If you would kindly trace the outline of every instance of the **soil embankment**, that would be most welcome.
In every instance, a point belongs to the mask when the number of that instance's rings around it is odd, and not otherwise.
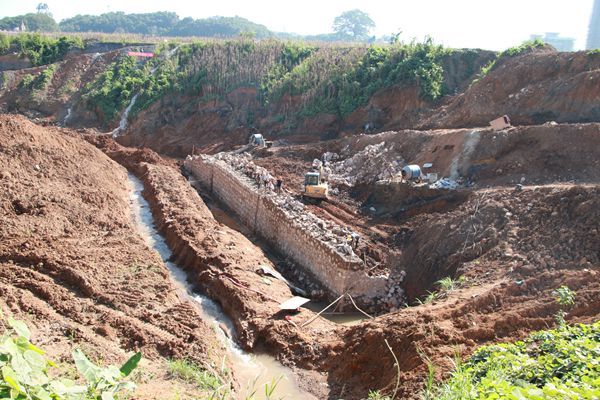
[[[279,318],[270,298],[279,291],[257,293],[248,289],[266,287],[255,272],[255,264],[263,262],[244,238],[222,226],[216,228],[208,210],[177,171],[169,167],[141,163],[138,167],[149,188],[149,195],[156,217],[180,260],[201,287],[221,302],[237,324],[242,343],[271,352],[288,364],[320,372],[329,381],[328,398],[363,398],[369,390],[382,388],[391,393],[397,379],[392,355],[385,345],[385,338],[401,362],[400,398],[417,398],[426,373],[425,355],[444,373],[450,368],[449,360],[457,350],[464,356],[483,344],[520,338],[533,330],[552,326],[558,308],[552,291],[564,283],[578,293],[576,306],[569,314],[570,321],[591,321],[597,319],[600,306],[597,296],[600,255],[597,248],[599,223],[597,176],[585,167],[594,159],[589,155],[584,157],[580,176],[584,184],[560,183],[560,175],[550,175],[553,181],[541,186],[524,186],[522,190],[502,186],[477,189],[459,205],[449,210],[421,213],[404,220],[373,226],[369,217],[352,208],[352,201],[339,206],[358,214],[366,227],[374,227],[387,236],[383,244],[397,246],[396,261],[388,266],[393,274],[404,271],[407,292],[413,300],[431,290],[438,292],[431,302],[393,312],[351,327],[299,327]],[[128,150],[114,144],[114,158],[161,161],[148,150]],[[464,277],[453,291],[442,291],[434,282],[445,277]],[[555,136],[571,136],[570,127],[549,128],[546,136],[551,144]],[[520,149],[499,150],[498,160],[516,162]],[[450,169],[454,156],[463,154],[458,140],[453,157],[443,157],[438,161]],[[316,150],[301,146],[296,154],[311,158]],[[426,137],[443,147],[443,136],[434,134]],[[292,319],[298,326],[309,314],[304,311]],[[458,171],[469,171],[467,159],[458,164]],[[536,128],[523,128],[522,135],[536,135]],[[476,146],[469,156],[476,160],[482,155]],[[586,131],[595,127],[583,125],[581,135],[595,135]],[[418,147],[410,147],[423,141],[416,138],[409,147],[419,154]],[[449,131],[448,139],[456,140],[458,133]],[[484,133],[484,142],[496,140]],[[282,153],[295,151],[281,148]]]
[[[4,311],[26,321],[33,331],[33,341],[49,351],[54,360],[69,361],[72,346],[81,347],[92,359],[102,359],[104,363],[121,364],[130,352],[141,350],[146,360],[142,363],[141,376],[155,376],[151,381],[143,378],[139,389],[145,398],[179,390],[176,382],[170,380],[166,373],[166,358],[189,358],[203,364],[222,359],[223,352],[211,329],[201,321],[194,306],[178,297],[160,257],[138,236],[131,218],[126,171],[93,146],[81,139],[56,129],[39,127],[22,117],[0,116],[0,225],[0,305]]]
[[[92,141],[111,157],[120,162],[139,176],[144,183],[144,194],[151,206],[159,230],[165,237],[174,254],[174,261],[187,270],[189,282],[220,304],[235,325],[237,341],[244,349],[269,352],[285,365],[307,368],[311,365],[312,357],[305,357],[305,349],[323,337],[334,338],[338,336],[336,325],[325,320],[318,320],[301,329],[301,324],[312,318],[314,313],[304,308],[299,314],[280,311],[279,304],[293,296],[287,285],[281,281],[261,274],[261,267],[276,268],[258,247],[240,233],[216,221],[208,208],[179,170],[148,149],[141,150],[122,147],[109,138],[92,136],[87,139]],[[295,370],[305,377],[300,386],[320,397],[326,397],[327,387],[313,384],[324,380],[321,374],[306,369]]]

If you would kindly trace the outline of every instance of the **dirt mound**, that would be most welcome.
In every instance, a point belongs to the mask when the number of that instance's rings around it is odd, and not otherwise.
[[[484,77],[472,85],[464,92],[417,124],[420,129],[487,126],[488,122],[507,113],[514,123],[520,125],[534,125],[551,121],[562,122],[600,122],[600,109],[597,101],[600,90],[600,56],[584,52],[564,53],[543,51],[524,54],[519,56],[500,59],[492,70]]]
[[[146,358],[154,359],[157,370],[164,366],[164,357],[192,358],[200,362],[210,362],[213,355],[218,359],[221,352],[210,329],[197,318],[189,318],[198,313],[192,304],[180,299],[158,254],[148,248],[133,226],[128,200],[130,191],[125,170],[87,142],[56,130],[37,126],[20,117],[0,116],[0,179],[3,189],[0,194],[0,304],[4,310],[17,315],[34,328],[34,341],[49,349],[52,356],[66,360],[73,345],[80,346],[94,358],[99,357],[106,362],[116,363],[125,361],[127,352],[141,350]],[[157,379],[164,379],[164,372],[159,372]]]

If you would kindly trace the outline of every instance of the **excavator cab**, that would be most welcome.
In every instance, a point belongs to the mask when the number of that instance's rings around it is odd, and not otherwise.
[[[328,184],[321,179],[321,174],[318,172],[309,172],[305,174],[304,189],[302,195],[305,197],[316,199],[326,199],[328,195]]]

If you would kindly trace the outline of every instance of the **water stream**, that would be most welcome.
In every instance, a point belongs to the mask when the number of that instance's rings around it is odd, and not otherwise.
[[[218,336],[227,349],[232,363],[234,374],[242,389],[239,397],[243,399],[256,390],[255,400],[265,399],[264,389],[266,384],[279,380],[275,392],[277,398],[281,397],[288,400],[315,399],[312,395],[300,390],[296,384],[294,376],[291,370],[283,366],[272,357],[264,354],[250,354],[243,351],[220,327],[224,325],[228,331],[234,333],[235,329],[233,324],[216,303],[207,297],[193,291],[187,280],[185,271],[170,261],[172,253],[168,247],[164,239],[155,228],[152,214],[148,202],[142,197],[143,183],[134,176],[130,174],[129,179],[131,188],[130,201],[133,217],[139,233],[151,248],[157,251],[168,269],[172,282],[182,295],[198,305],[201,317],[207,324],[214,326]]]
[[[118,127],[114,129],[111,133],[112,136],[115,137],[119,136],[120,133],[126,129],[127,125],[127,121],[129,113],[137,100],[138,94],[135,94],[132,98],[129,104],[124,111],[121,117]]]
[[[68,107],[67,110],[67,112],[63,120],[62,126],[66,126],[72,115],[72,107]]]

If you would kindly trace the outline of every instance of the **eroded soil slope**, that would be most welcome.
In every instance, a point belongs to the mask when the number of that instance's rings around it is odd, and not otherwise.
[[[308,207],[320,216],[345,225],[363,234],[360,250],[379,261],[379,268],[386,268],[394,279],[404,272],[403,282],[411,307],[395,311],[341,332],[339,342],[329,344],[315,363],[329,372],[330,392],[338,395],[352,386],[352,396],[364,395],[364,390],[386,386],[391,393],[397,380],[393,358],[385,343],[386,338],[400,361],[400,398],[417,398],[426,375],[426,355],[443,371],[447,371],[456,349],[464,356],[483,344],[521,338],[529,332],[553,326],[558,307],[552,291],[563,284],[577,292],[576,305],[569,315],[572,321],[596,321],[600,315],[598,276],[600,272],[599,154],[600,128],[597,124],[549,124],[540,126],[520,127],[501,132],[482,129],[390,132],[306,145],[284,146],[256,152],[254,160],[283,180],[290,191],[298,193],[303,175],[310,167],[312,160],[327,152],[336,152],[341,157],[332,163],[331,185],[340,192],[332,200]],[[457,176],[470,184],[456,191],[423,189],[381,177],[381,173],[395,160],[422,165],[430,161],[440,176]],[[449,277],[463,280],[452,292],[443,291],[436,281]],[[428,291],[437,293],[427,300]],[[418,306],[418,299],[427,303]]]
[[[549,169],[550,175],[527,175],[540,181],[535,185],[526,185],[520,190],[504,186],[505,181],[481,175],[486,187],[471,189],[472,193],[451,209],[431,210],[407,217],[379,220],[352,208],[356,201],[349,190],[343,189],[346,200],[332,206],[339,208],[332,217],[342,220],[341,211],[349,213],[344,222],[355,227],[376,228],[385,241],[374,236],[369,239],[399,250],[389,267],[391,271],[406,270],[405,287],[413,299],[431,290],[439,292],[435,300],[426,304],[403,308],[351,327],[339,326],[335,328],[321,321],[302,327],[313,314],[304,310],[287,322],[277,310],[276,301],[289,293],[285,287],[267,285],[256,272],[257,266],[268,261],[255,253],[259,250],[237,233],[215,223],[205,206],[177,171],[164,165],[159,156],[147,150],[127,150],[105,139],[104,150],[143,176],[154,213],[180,262],[188,268],[189,276],[221,303],[237,324],[239,337],[244,345],[271,352],[286,364],[301,367],[300,371],[317,371],[306,376],[305,384],[326,378],[329,386],[324,397],[361,399],[366,397],[369,390],[378,389],[391,393],[397,380],[393,357],[385,343],[386,339],[400,362],[400,387],[397,398],[418,398],[426,375],[426,355],[437,366],[440,376],[451,368],[450,359],[456,351],[465,357],[480,345],[521,338],[531,331],[553,326],[558,308],[552,291],[564,284],[577,292],[575,307],[567,314],[570,322],[597,320],[600,312],[599,255],[600,198],[593,168],[596,159],[588,154],[577,169],[567,176],[555,175],[560,169]],[[462,144],[471,130],[429,133],[424,137],[414,137],[404,149],[416,157],[434,144],[442,149],[445,140],[454,144],[453,155],[439,156],[440,167],[449,169],[455,156],[459,157],[458,171],[468,171],[471,162],[486,153],[476,147],[468,159],[463,159]],[[560,137],[586,138],[588,144],[597,138],[597,125],[548,127],[537,146],[544,149]],[[322,144],[275,150],[277,156],[261,160],[273,166],[286,155],[296,155],[301,166],[327,145]],[[493,164],[492,171],[518,162],[521,148],[499,145],[498,165]],[[464,278],[455,290],[443,292],[434,282],[445,277]],[[514,131],[514,136],[535,137],[543,127]],[[375,141],[382,137],[360,137],[355,144],[354,153],[367,145],[364,141]],[[293,174],[292,163],[283,163],[276,173]],[[505,142],[492,132],[483,132],[484,140]],[[331,212],[330,203],[321,203],[325,214]],[[523,172],[522,168],[510,176],[516,180]],[[390,141],[398,134],[382,134]],[[530,160],[535,160],[538,153],[530,152]]]
[[[61,361],[69,360],[72,346],[79,346],[92,357],[106,363],[123,362],[129,352],[141,350],[145,358],[143,370],[146,377],[155,376],[147,385],[155,385],[165,379],[164,357],[190,358],[203,363],[222,356],[222,351],[213,339],[214,333],[200,319],[194,306],[181,298],[169,280],[168,273],[157,253],[148,248],[133,225],[129,202],[130,191],[125,170],[84,140],[53,129],[39,127],[20,117],[0,116],[0,303],[4,311],[26,321],[34,330],[33,342],[49,350],[52,357]],[[160,390],[148,389],[142,397],[165,395],[178,389],[165,382]]]

